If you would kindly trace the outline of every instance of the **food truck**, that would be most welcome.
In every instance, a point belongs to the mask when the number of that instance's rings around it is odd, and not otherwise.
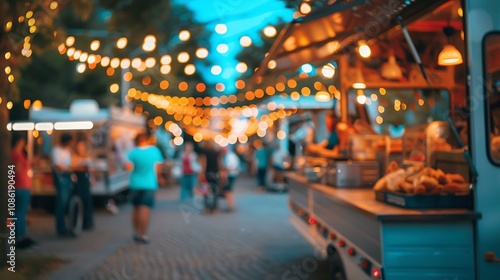
[[[127,152],[135,146],[133,140],[138,133],[146,131],[146,121],[144,116],[135,114],[128,108],[111,107],[103,109],[99,107],[95,100],[75,100],[71,104],[69,109],[59,109],[46,107],[31,109],[29,122],[22,122],[10,124],[12,130],[28,130],[28,157],[33,167],[33,184],[32,193],[34,206],[50,208],[51,203],[47,203],[55,194],[50,156],[53,147],[59,144],[60,138],[63,133],[71,134],[74,140],[73,145],[83,141],[86,145],[92,159],[91,172],[91,191],[94,197],[103,198],[103,202],[120,194],[128,189],[129,175],[124,166]]]
[[[314,247],[330,256],[332,279],[479,279],[500,279],[500,137],[500,41],[500,6],[493,0],[460,1],[456,0],[425,0],[315,1],[305,2],[312,12],[294,20],[282,30],[256,74],[256,86],[271,80],[274,75],[297,71],[306,63],[320,70],[325,64],[336,62],[337,79],[333,82],[338,89],[337,104],[345,131],[336,130],[339,135],[345,134],[347,140],[340,144],[336,156],[327,157],[311,153],[295,167],[297,171],[288,173],[291,223]],[[291,279],[303,279],[301,275],[287,275]]]

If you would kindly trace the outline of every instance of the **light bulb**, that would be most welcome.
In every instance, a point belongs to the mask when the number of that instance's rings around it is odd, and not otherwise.
[[[275,36],[276,36],[277,32],[276,28],[272,26],[269,26],[265,27],[263,32],[266,37],[271,38]]]
[[[336,70],[335,66],[330,63],[327,64],[323,66],[321,71],[324,77],[328,78],[332,78],[335,74],[335,70]]]
[[[370,57],[371,55],[371,51],[370,47],[366,44],[366,41],[362,40],[360,41],[359,42],[359,46],[358,51],[361,57],[366,58]]]

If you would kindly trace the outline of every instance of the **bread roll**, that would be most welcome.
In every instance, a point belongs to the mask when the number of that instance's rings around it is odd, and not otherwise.
[[[437,179],[440,184],[445,184],[447,183],[447,179],[445,174],[441,169],[437,169],[434,173],[433,176],[436,180]]]
[[[414,180],[419,178],[423,175],[423,171],[421,171],[413,175],[406,177],[406,181],[413,184],[416,181]]]
[[[418,174],[424,167],[421,165],[412,165],[406,169],[406,176],[409,177]]]
[[[434,169],[429,167],[425,167],[422,171],[422,174],[425,175],[432,177],[434,177],[435,171]]]
[[[413,193],[414,189],[414,188],[413,184],[406,181],[402,181],[399,186],[399,189],[404,192],[409,193]]]
[[[444,191],[448,193],[452,193],[456,194],[461,193],[467,193],[470,191],[470,187],[468,183],[459,183],[451,182],[453,183],[448,183],[448,184],[444,186]]]
[[[418,185],[414,190],[414,194],[425,194],[426,192],[426,187],[422,185]]]
[[[448,183],[465,183],[465,180],[463,176],[459,174],[446,174],[446,178]]]
[[[424,175],[419,178],[418,177],[418,181],[417,185],[424,185],[428,192],[438,186],[439,182],[438,180],[433,177],[425,175]]]
[[[403,182],[405,181],[405,171],[402,169],[398,169],[398,170],[387,175],[387,189],[390,191],[400,191],[399,185]]]
[[[388,165],[386,169],[386,174],[387,174],[397,171],[399,169],[399,165],[394,161],[391,161]]]
[[[444,190],[444,186],[440,184],[438,185],[433,189],[428,193],[430,194],[439,194],[443,192]]]
[[[386,191],[387,189],[387,175],[379,179],[376,183],[373,188],[376,191]]]

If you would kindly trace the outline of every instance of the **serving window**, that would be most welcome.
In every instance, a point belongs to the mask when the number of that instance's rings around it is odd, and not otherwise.
[[[367,88],[369,89],[357,90],[353,89],[348,93],[349,103],[349,113],[351,118],[365,120],[378,134],[388,134],[394,138],[401,137],[407,127],[418,125],[427,124],[433,121],[445,120],[450,111],[450,94],[447,90],[439,89],[399,89],[377,88]]]
[[[500,32],[491,33],[486,36],[483,42],[484,48],[484,55],[485,61],[484,61],[486,80],[486,88],[485,92],[486,96],[485,100],[486,106],[487,116],[486,120],[488,125],[487,130],[487,137],[489,152],[489,157],[493,163],[500,165]]]

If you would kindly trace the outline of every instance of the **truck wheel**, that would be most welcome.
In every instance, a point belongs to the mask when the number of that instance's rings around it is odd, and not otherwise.
[[[346,280],[345,274],[342,262],[340,256],[337,252],[334,252],[332,255],[331,260],[332,258],[331,275],[331,279],[334,280]]]
[[[81,233],[82,229],[83,221],[83,204],[81,198],[77,195],[73,195],[70,199],[68,207],[68,210],[66,218],[66,222],[68,229],[68,230],[72,235],[77,236]]]

